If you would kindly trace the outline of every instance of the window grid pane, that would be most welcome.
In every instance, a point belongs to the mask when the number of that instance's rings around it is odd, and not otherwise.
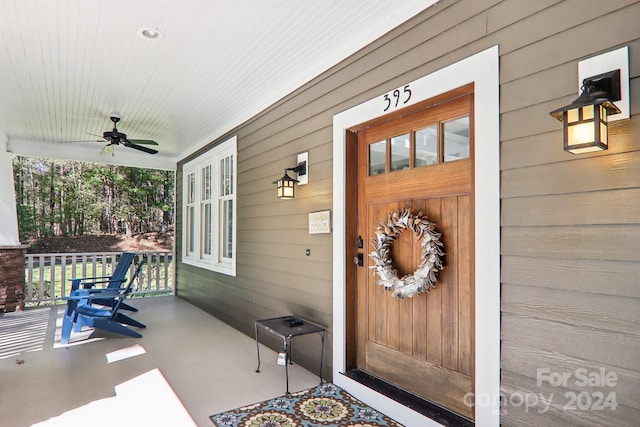
[[[186,245],[187,253],[193,253],[195,249],[195,200],[195,173],[192,172],[187,175],[187,192],[186,196],[187,200],[186,215]]]
[[[444,162],[469,158],[470,149],[469,132],[470,134],[469,123],[469,115],[443,123],[444,149]]]
[[[211,202],[202,205],[202,240],[201,238],[202,246],[202,256],[206,256],[211,255],[212,245],[211,246],[212,235],[212,231]]]
[[[205,201],[211,199],[211,165],[208,165],[202,168],[202,178],[201,187],[202,185],[201,199]]]
[[[386,173],[386,139],[369,145],[369,176],[373,176]]]
[[[391,138],[391,162],[390,171],[398,171],[410,169],[410,134],[405,134]]]
[[[433,125],[426,128],[415,131],[415,152],[414,167],[430,165],[438,163],[438,125]]]
[[[221,240],[222,258],[226,258],[229,259],[233,257],[233,232],[232,234],[233,226],[233,200],[224,200],[222,204],[221,220]]]
[[[188,181],[187,188],[188,186],[187,197],[187,203],[192,204],[190,203],[194,203],[195,199],[195,173],[190,173],[187,178],[187,183]]]
[[[233,190],[233,177],[232,173],[233,165],[233,160],[231,156],[230,156],[226,158],[226,159],[228,166],[226,169],[225,181],[227,190],[224,195],[228,195],[232,194]]]
[[[219,208],[220,210],[219,233],[220,238],[219,247],[219,256],[221,261],[230,261],[233,257],[233,200],[233,155],[230,155],[220,160],[220,171],[219,169],[220,183]]]
[[[190,205],[187,209],[187,244],[188,252],[193,253],[195,249],[194,245],[195,229],[194,219],[195,207]]]
[[[225,196],[233,194],[233,157],[232,155],[220,160],[220,195]]]

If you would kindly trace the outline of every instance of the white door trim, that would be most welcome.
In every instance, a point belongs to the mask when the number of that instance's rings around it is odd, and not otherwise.
[[[475,396],[468,396],[475,404],[475,425],[499,426],[500,364],[500,199],[499,176],[499,53],[497,45],[408,84],[411,92],[411,99],[400,107],[412,105],[467,84],[474,83],[475,169],[475,364]],[[333,246],[333,379],[335,384],[405,425],[439,425],[431,420],[342,375],[346,368],[345,330],[346,324],[345,302],[346,294],[345,215],[345,133],[347,129],[389,113],[384,111],[387,104],[384,94],[333,116],[333,197],[334,223]],[[398,89],[403,93],[405,85]]]

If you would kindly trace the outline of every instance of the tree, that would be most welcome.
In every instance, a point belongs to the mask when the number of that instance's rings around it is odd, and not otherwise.
[[[17,157],[14,161],[14,172],[17,208],[20,235],[24,238],[37,238],[49,235],[75,235],[105,233],[135,233],[151,231],[168,231],[173,221],[174,172],[147,169],[23,157]]]

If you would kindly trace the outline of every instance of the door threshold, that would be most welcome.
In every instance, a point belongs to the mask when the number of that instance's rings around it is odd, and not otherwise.
[[[397,387],[379,378],[359,369],[354,369],[341,374],[369,388],[370,388],[410,409],[427,417],[445,426],[466,427],[475,426],[475,422],[438,405],[423,399],[411,393]]]

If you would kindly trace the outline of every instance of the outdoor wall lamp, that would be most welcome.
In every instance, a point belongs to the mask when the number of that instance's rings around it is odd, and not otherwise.
[[[578,76],[582,83],[579,89],[579,97],[570,104],[552,111],[549,114],[563,123],[563,144],[564,150],[573,154],[578,154],[603,150],[607,150],[609,145],[608,136],[608,124],[616,120],[629,118],[629,85],[628,48],[625,47],[583,60],[578,62]]]
[[[583,79],[581,95],[569,105],[551,111],[550,115],[563,123],[564,150],[574,154],[578,154],[595,151],[608,149],[608,126],[607,119],[609,115],[618,114],[622,111],[612,102],[621,100],[620,89],[620,70],[616,70]]]
[[[308,153],[303,153],[298,156],[298,164],[294,167],[285,169],[283,177],[272,183],[277,185],[277,199],[291,199],[295,198],[295,184],[298,183],[299,185],[308,183]],[[288,175],[289,170],[297,174],[298,179],[294,179]]]

